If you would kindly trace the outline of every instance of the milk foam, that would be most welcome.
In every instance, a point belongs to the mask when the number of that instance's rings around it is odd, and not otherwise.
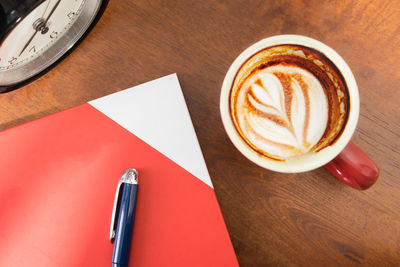
[[[238,90],[235,106],[235,111],[236,122],[242,134],[252,146],[263,154],[279,159],[286,159],[298,156],[308,152],[316,145],[323,135],[327,126],[328,116],[328,104],[327,97],[319,80],[310,72],[297,66],[281,63],[263,69],[249,76]]]

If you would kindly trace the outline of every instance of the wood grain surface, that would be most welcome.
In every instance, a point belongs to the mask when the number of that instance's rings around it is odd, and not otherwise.
[[[228,229],[241,266],[398,266],[400,262],[400,66],[400,1],[367,0],[351,1],[288,0],[266,1],[223,1],[111,0],[104,15],[90,34],[72,54],[44,76],[22,88],[0,96],[0,129],[11,127],[43,116],[174,72],[178,75]],[[318,39],[335,49],[347,62],[353,71],[359,86],[361,105],[359,123],[352,141],[377,162],[382,173],[378,181],[370,190],[360,192],[342,184],[323,168],[300,174],[279,174],[260,168],[241,155],[230,142],[223,128],[219,113],[219,100],[220,88],[227,69],[239,53],[253,43],[268,36],[288,33],[301,34]]]

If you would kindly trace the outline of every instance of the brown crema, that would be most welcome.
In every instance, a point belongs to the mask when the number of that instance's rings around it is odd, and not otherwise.
[[[246,90],[256,103],[258,102],[251,89],[243,85],[256,74],[264,69],[274,66],[280,65],[287,66],[294,66],[305,70],[311,73],[320,83],[326,96],[328,107],[328,117],[325,129],[322,136],[319,140],[308,152],[319,151],[326,147],[335,143],[345,127],[350,109],[348,89],[343,77],[338,69],[325,55],[318,51],[304,46],[287,44],[274,46],[263,49],[252,56],[241,66],[235,77],[231,88],[230,101],[230,113],[236,129],[243,140],[254,150],[262,156],[277,160],[283,160],[271,154],[252,143],[241,128],[239,123],[238,110],[238,98],[239,94],[242,90]],[[306,112],[303,131],[303,146],[308,146],[305,138],[308,125],[308,120],[310,110],[307,84],[304,83],[302,77],[292,73],[278,72],[274,74],[279,80],[283,88],[284,94],[284,103],[286,115],[286,121],[278,116],[271,116],[271,114],[260,114],[260,111],[254,108],[253,112],[257,112],[257,114],[271,120],[293,132],[291,119],[292,85],[293,80],[300,86],[304,96],[304,104]],[[253,83],[267,90],[262,82],[257,80]],[[247,109],[252,109],[252,104],[248,102]]]

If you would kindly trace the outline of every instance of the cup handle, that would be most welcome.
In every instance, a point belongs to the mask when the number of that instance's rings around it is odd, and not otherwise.
[[[379,170],[376,164],[363,152],[355,145],[350,141],[341,153],[335,158],[324,166],[324,167],[340,180],[352,187],[359,190],[363,190],[367,189],[375,183],[379,175]]]

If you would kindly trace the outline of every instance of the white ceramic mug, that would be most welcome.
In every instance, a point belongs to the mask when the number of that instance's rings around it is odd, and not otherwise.
[[[353,144],[350,141],[356,127],[359,115],[359,97],[358,88],[354,76],[349,67],[340,55],[331,48],[319,41],[308,37],[297,35],[279,35],[264,39],[252,45],[241,53],[235,60],[230,67],[226,75],[221,89],[220,104],[220,110],[223,124],[230,139],[237,149],[246,157],[258,165],[267,169],[279,172],[290,173],[305,172],[324,166],[343,182],[357,189],[365,189],[374,184],[379,174],[379,171],[375,163],[371,160]],[[252,56],[263,49],[278,45],[298,45],[317,50],[328,58],[337,68],[341,74],[347,86],[348,90],[350,108],[347,121],[341,134],[333,144],[325,147],[317,152],[311,152],[283,161],[277,161],[261,155],[250,147],[242,138],[238,132],[231,117],[230,104],[230,98],[231,90],[235,78],[242,65]]]

